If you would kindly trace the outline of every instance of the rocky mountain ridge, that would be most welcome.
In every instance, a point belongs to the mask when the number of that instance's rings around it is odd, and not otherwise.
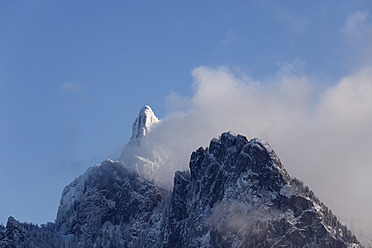
[[[6,227],[0,226],[0,247],[202,247],[362,247],[357,240],[346,227],[342,225],[327,207],[300,181],[289,176],[278,158],[267,142],[257,139],[248,140],[246,137],[228,132],[212,140],[207,148],[200,148],[192,153],[188,170],[175,172],[174,185],[172,191],[153,184],[143,168],[156,170],[156,160],[151,162],[152,157],[145,157],[141,152],[141,142],[154,123],[158,120],[149,107],[145,106],[133,124],[132,137],[123,152],[124,162],[107,160],[96,166],[92,167],[66,187],[63,191],[56,221],[40,227],[19,222],[10,216]],[[146,163],[139,163],[140,158],[147,158]]]
[[[285,170],[274,152],[267,143],[258,139],[247,140],[244,136],[227,133],[223,133],[219,139],[213,139],[207,149],[200,148],[191,155],[190,168],[190,173],[184,172],[176,174],[171,206],[170,219],[171,226],[170,247],[359,247],[358,243],[354,236],[337,219],[324,204],[319,201],[309,189],[298,180],[291,178]]]

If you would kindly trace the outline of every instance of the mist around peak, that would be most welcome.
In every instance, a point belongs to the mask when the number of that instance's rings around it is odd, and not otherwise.
[[[200,67],[192,70],[194,93],[190,98],[173,93],[167,100],[166,106],[179,106],[179,110],[172,111],[161,120],[152,126],[141,143],[143,153],[136,159],[148,163],[158,160],[157,167],[152,167],[147,172],[155,182],[159,180],[161,184],[172,188],[174,172],[178,170],[187,170],[191,153],[199,147],[208,145],[211,138],[229,130],[245,135],[249,139],[257,137],[268,141],[275,150],[287,171],[292,175],[304,181],[341,219],[353,228],[356,234],[363,233],[364,237],[372,237],[372,215],[370,211],[372,207],[371,193],[372,183],[370,177],[372,170],[369,154],[372,149],[372,133],[369,129],[372,125],[372,67],[366,67],[355,72],[326,87],[310,76],[295,71],[281,70],[274,76],[260,81],[238,71],[234,72],[226,67]]]

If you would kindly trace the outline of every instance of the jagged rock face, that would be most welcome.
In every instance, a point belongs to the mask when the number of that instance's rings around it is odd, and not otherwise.
[[[0,247],[17,247],[17,244],[24,242],[27,237],[27,235],[26,231],[21,224],[12,217],[9,217],[7,223],[6,228],[0,231]]]
[[[167,155],[152,147],[146,147],[146,135],[152,125],[158,120],[149,107],[145,106],[134,123],[132,137],[124,149],[121,159],[123,162],[108,160],[99,165],[90,168],[82,175],[65,188],[62,195],[56,221],[39,227],[31,224],[20,223],[10,216],[6,227],[0,225],[0,247],[160,247],[164,248],[183,247],[213,248],[244,247],[361,247],[356,239],[314,195],[302,182],[289,176],[274,152],[266,142],[258,139],[247,140],[244,136],[224,133],[217,139],[212,139],[208,148],[200,148],[191,155],[189,170],[175,173],[173,192],[165,190],[152,182],[151,178],[159,179],[160,175],[156,173],[158,166],[167,166],[170,160]]]
[[[256,139],[249,141],[243,136],[224,133],[219,140],[214,138],[207,149],[200,148],[192,154],[190,164],[190,172],[180,172],[176,174],[175,178],[169,217],[169,236],[167,247],[359,247],[358,241],[345,227],[341,225],[328,209],[317,199],[309,189],[296,179],[292,179],[284,169],[276,155],[266,142]]]
[[[130,141],[130,143],[137,143],[140,139],[142,137],[146,135],[146,134],[149,130],[152,124],[153,124],[159,121],[158,119],[150,107],[146,105],[140,111],[132,126],[132,135]]]
[[[115,246],[138,247],[141,242],[147,237],[153,227],[150,226],[152,216],[156,212],[163,201],[166,192],[159,189],[149,182],[141,178],[135,173],[126,169],[122,163],[108,160],[99,165],[91,168],[83,175],[74,181],[64,189],[56,221],[57,227],[65,236],[74,236],[74,242],[78,244],[85,244],[81,247],[92,247],[96,246],[100,247],[103,243],[105,247]]]

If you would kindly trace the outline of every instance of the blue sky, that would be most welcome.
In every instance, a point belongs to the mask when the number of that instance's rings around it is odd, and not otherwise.
[[[160,118],[167,116],[177,108],[173,96],[188,103],[197,96],[192,71],[201,66],[212,68],[224,66],[234,73],[247,75],[257,81],[272,83],[280,71],[290,71],[296,75],[306,75],[310,83],[319,88],[331,87],[362,68],[370,66],[371,50],[372,5],[370,1],[301,1],[86,1],[57,1],[34,0],[30,1],[0,1],[0,223],[6,223],[7,217],[11,215],[22,221],[40,223],[54,221],[63,187],[85,171],[89,167],[107,158],[116,158],[131,135],[131,125],[139,110],[144,104],[149,104]]]

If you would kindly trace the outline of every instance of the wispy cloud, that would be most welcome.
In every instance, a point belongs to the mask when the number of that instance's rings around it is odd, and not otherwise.
[[[175,112],[173,111],[185,110],[187,109],[190,103],[190,98],[188,97],[183,96],[175,92],[171,92],[166,96],[165,103],[165,107],[167,112],[170,113]]]
[[[359,11],[354,13],[353,13],[348,16],[346,21],[344,27],[345,32],[350,35],[360,34],[361,30],[361,26],[366,20],[369,14],[367,11]]]
[[[226,32],[223,39],[221,39],[217,45],[216,52],[223,52],[227,50],[231,46],[239,42],[240,38],[239,34],[235,31],[231,29],[230,29],[226,31]]]
[[[80,92],[82,89],[81,85],[78,84],[73,82],[63,82],[60,86],[60,90],[63,92]]]
[[[289,27],[290,31],[295,33],[302,32],[305,27],[309,22],[309,20],[303,17],[298,16],[282,9],[278,9],[276,12],[276,16],[278,20],[284,23]]]
[[[225,47],[230,45],[238,41],[239,40],[239,36],[236,32],[232,30],[228,30],[226,34],[226,37],[222,40],[221,41],[221,45]]]
[[[349,14],[341,30],[342,35],[343,33],[343,51],[346,55],[346,64],[355,70],[366,64],[372,65],[372,20],[368,11],[359,11]]]
[[[275,77],[265,81],[259,81],[241,73],[235,73],[226,67],[200,67],[192,70],[194,94],[189,100],[187,109],[172,112],[154,127],[148,135],[149,143],[169,153],[176,162],[172,163],[173,167],[159,168],[165,173],[171,174],[176,170],[187,169],[190,153],[201,145],[207,146],[211,138],[229,130],[245,135],[249,138],[259,137],[268,140],[289,172],[306,183],[344,220],[350,220],[351,215],[356,220],[367,220],[372,224],[372,201],[371,194],[372,182],[370,178],[372,168],[369,154],[372,149],[372,67],[367,67],[347,77],[341,79],[337,84],[321,90],[314,88],[313,83],[305,74],[299,73],[292,74],[289,70],[279,71]],[[173,98],[173,100],[181,99],[180,105],[184,106],[183,98]],[[284,68],[296,67],[287,64]]]
[[[290,62],[284,61],[280,61],[278,64],[279,69],[279,73],[289,75],[299,75],[304,73],[306,66],[306,65],[305,61],[298,59],[293,60],[295,61]]]
[[[227,233],[230,233],[226,235],[238,235],[241,239],[242,243],[249,243],[248,239],[252,236],[256,229],[259,222],[269,222],[278,218],[280,211],[276,209],[260,208],[251,204],[241,201],[232,200],[228,201],[222,202],[217,202],[213,207],[211,211],[211,215],[207,218],[206,223],[214,229],[214,231],[220,232],[223,236]],[[261,228],[265,228],[263,225]]]

